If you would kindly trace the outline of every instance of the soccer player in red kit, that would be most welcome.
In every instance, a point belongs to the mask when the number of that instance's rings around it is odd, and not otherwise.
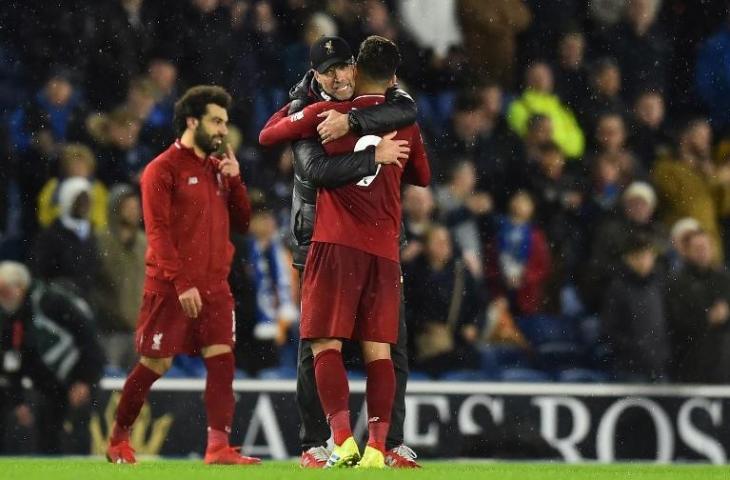
[[[123,389],[107,452],[108,461],[115,463],[135,463],[134,451],[129,442],[130,430],[153,383],[169,369],[175,354],[203,355],[207,371],[205,402],[208,426],[208,439],[204,462],[208,464],[260,464],[260,459],[244,456],[228,444],[235,404],[233,393],[234,359],[232,350],[235,340],[234,305],[227,280],[233,255],[233,247],[229,240],[230,227],[242,233],[247,232],[250,215],[250,204],[237,162],[230,145],[221,159],[212,155],[223,143],[227,133],[228,113],[232,97],[218,86],[197,86],[188,90],[175,104],[174,123],[179,139],[145,168],[141,180],[144,223],[148,241],[143,302],[138,321],[135,345],[142,358],[128,376]]]
[[[335,445],[327,466],[347,466],[356,463],[359,467],[384,468],[385,437],[388,431],[395,386],[395,379],[389,346],[397,341],[400,294],[399,239],[401,216],[400,193],[401,181],[426,187],[430,181],[430,170],[418,127],[414,125],[385,136],[411,145],[400,165],[380,165],[375,174],[343,187],[319,190],[312,245],[306,261],[302,287],[301,338],[312,340],[317,389],[332,432]],[[370,36],[360,46],[355,72],[355,99],[349,102],[323,102],[312,105],[298,113],[274,122],[259,136],[262,143],[293,140],[315,136],[324,111],[332,109],[342,112],[383,102],[385,90],[394,83],[400,56],[396,44],[382,37]],[[342,339],[360,340],[367,372],[366,392],[369,423],[369,439],[362,458],[352,435],[349,411],[349,388],[341,353]],[[376,145],[381,138],[370,134],[360,138],[349,135],[324,145],[327,153],[332,155]]]

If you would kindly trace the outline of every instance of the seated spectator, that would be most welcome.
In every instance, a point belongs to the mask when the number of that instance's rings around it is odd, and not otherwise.
[[[715,166],[711,157],[712,131],[707,121],[702,118],[695,118],[685,123],[679,131],[674,156],[657,160],[653,173],[653,182],[656,186],[660,201],[663,206],[663,220],[666,225],[671,225],[681,218],[694,217],[713,240],[717,263],[721,262],[723,257],[721,234],[718,219],[729,214],[722,210],[719,200],[726,196],[730,185],[729,176]]]
[[[140,136],[140,143],[156,147],[158,152],[163,150],[170,138],[174,137],[172,122],[173,115],[172,110],[173,104],[168,97],[168,105],[162,105],[163,93],[152,78],[146,77],[138,77],[131,80],[123,107],[138,119],[141,125]],[[175,81],[176,70],[170,71],[171,65],[157,62],[153,66],[159,82],[163,84],[163,88],[174,89],[174,82],[172,87],[165,82]],[[165,77],[173,75],[172,80]],[[162,69],[162,73],[157,72]]]
[[[651,91],[645,91],[639,95],[634,103],[633,116],[633,122],[628,143],[632,151],[636,152],[637,156],[646,170],[650,171],[653,167],[655,160],[666,156],[670,152],[671,140],[664,127],[665,115],[665,103],[664,98],[659,92]]]
[[[553,143],[554,132],[553,123],[550,117],[540,114],[535,114],[528,119],[526,136],[523,138],[525,154],[525,160],[528,167],[534,167],[539,164],[542,155],[541,150],[542,146],[548,143]]]
[[[99,232],[106,228],[107,222],[107,202],[108,192],[105,186],[99,180],[95,179],[96,160],[92,151],[85,144],[66,144],[61,147],[60,160],[60,176],[49,179],[38,196],[38,223],[43,228],[47,228],[60,216],[59,195],[59,188],[64,179],[74,177],[84,177],[91,183],[90,198],[90,220],[95,231]]]
[[[473,278],[461,260],[454,257],[449,231],[445,227],[436,225],[427,233],[424,252],[412,262],[404,265],[404,294],[406,299],[406,317],[414,368],[433,375],[438,375],[450,370],[471,369],[478,367],[478,354],[469,344],[475,341],[476,328],[477,318],[483,306]]]
[[[730,277],[725,270],[718,270],[713,263],[714,257],[712,239],[708,234],[700,230],[690,233],[686,240],[686,262],[675,280],[671,282],[667,291],[667,312],[672,342],[673,380],[684,383],[704,383],[726,384],[730,379]]]
[[[59,285],[32,280],[26,267],[16,262],[1,262],[0,270],[0,325],[21,324],[30,328],[20,331],[32,337],[34,352],[24,351],[31,355],[23,360],[24,374],[32,378],[34,387],[42,393],[36,424],[39,453],[46,454],[73,453],[78,455],[88,454],[90,441],[89,421],[104,363],[104,355],[96,339],[95,320],[87,303]],[[5,369],[9,357],[5,356]]]
[[[595,152],[594,157],[604,153],[617,154],[625,158],[627,162],[631,163],[631,169],[636,176],[643,177],[648,176],[642,164],[637,161],[633,152],[627,148],[627,140],[626,125],[623,117],[616,113],[604,113],[598,117],[594,134]]]
[[[91,183],[84,177],[72,177],[61,182],[58,194],[58,200],[60,215],[48,228],[40,233],[31,254],[35,275],[40,279],[46,281],[62,282],[82,295],[88,295],[98,280],[99,270],[99,259],[98,244],[89,219]]]
[[[134,338],[137,320],[142,302],[145,265],[146,237],[141,225],[141,213],[140,197],[130,185],[119,184],[112,189],[109,196],[108,213],[109,225],[99,236],[98,241],[101,265],[100,278],[95,287],[95,306],[98,313],[100,329],[103,335],[102,340],[109,364],[126,371],[135,363],[137,356],[135,349]]]
[[[126,183],[137,184],[143,168],[155,157],[150,149],[140,143],[140,136],[142,124],[137,115],[123,107],[119,107],[110,113],[91,117],[89,124],[89,129],[96,144],[94,148],[98,155],[98,165],[99,179],[110,187],[118,183]]]
[[[275,218],[270,208],[261,202],[253,212],[250,224],[250,233],[245,237],[237,236],[233,239],[236,251],[229,279],[236,303],[236,328],[238,339],[236,357],[238,367],[253,375],[265,368],[280,366],[285,348],[295,349],[294,338],[298,313],[292,298],[291,258],[281,241]]]
[[[523,138],[526,134],[528,121],[531,116],[537,114],[542,114],[550,118],[554,127],[553,140],[568,158],[580,158],[583,154],[585,143],[584,134],[577,122],[573,113],[553,92],[554,85],[552,73],[548,64],[537,62],[528,67],[526,75],[526,90],[508,107],[508,121],[512,129]]]
[[[410,185],[406,185],[402,194],[403,222],[404,232],[407,244],[401,251],[401,263],[408,263],[423,253],[427,233],[431,228],[434,222],[434,216],[435,204],[432,191],[430,187],[421,187]]]
[[[492,210],[492,202],[490,196],[484,192],[476,191],[476,173],[473,163],[467,160],[457,161],[453,166],[448,183],[436,188],[436,198],[441,220],[453,234],[455,243],[461,253],[464,263],[473,275],[479,279],[482,275],[482,266],[483,262],[482,249],[482,236],[480,232],[480,227],[484,219]]]
[[[487,245],[485,274],[490,293],[494,296],[503,296],[508,299],[512,312],[516,315],[531,315],[542,311],[547,300],[543,290],[551,271],[551,260],[549,247],[543,232],[532,223],[535,207],[532,199],[528,193],[521,191],[513,196],[510,203],[508,216],[497,218],[492,240]]]
[[[640,234],[651,241],[656,254],[662,261],[657,270],[662,274],[667,272],[668,237],[665,227],[653,218],[657,202],[655,191],[649,184],[642,182],[634,182],[622,194],[621,210],[618,215],[609,217],[598,225],[595,231],[588,268],[584,269],[586,283],[584,291],[584,301],[591,307],[597,307],[604,288],[612,279],[624,271],[621,256],[631,238]]]
[[[610,351],[612,355],[610,368],[615,381],[637,383],[667,381],[666,370],[670,353],[670,346],[668,337],[664,303],[664,279],[657,275],[655,268],[656,254],[652,240],[644,235],[635,235],[630,238],[624,248],[620,273],[613,278],[605,293],[600,317],[603,341]]]
[[[590,214],[595,222],[600,222],[604,216],[613,214],[624,190],[629,184],[642,177],[636,173],[636,163],[634,157],[625,152],[605,152],[600,154],[593,160],[592,165],[589,205]]]

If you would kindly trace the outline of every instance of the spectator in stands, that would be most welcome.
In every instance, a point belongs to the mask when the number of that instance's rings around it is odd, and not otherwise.
[[[670,347],[667,330],[664,302],[664,281],[655,271],[656,253],[652,240],[645,236],[638,234],[630,237],[623,251],[621,273],[614,277],[605,293],[600,317],[602,330],[603,341],[611,352],[611,369],[614,380],[622,382],[660,382],[667,381],[666,371],[670,353]]]
[[[12,323],[18,322],[30,328],[26,331],[32,335],[36,351],[23,372],[34,380],[34,387],[42,393],[42,399],[37,420],[39,451],[44,454],[71,453],[87,455],[90,441],[88,424],[104,362],[104,355],[96,339],[95,320],[87,303],[69,291],[57,285],[36,281],[32,282],[28,270],[21,264],[13,262],[2,262],[0,266],[0,288],[3,305],[0,314]],[[64,428],[66,422],[70,422],[70,429]],[[8,283],[12,292],[8,296]]]
[[[588,75],[585,63],[586,41],[585,35],[577,30],[572,30],[565,33],[560,40],[558,48],[557,62],[554,68],[555,74],[556,91],[559,97],[565,100],[568,106],[576,112],[588,94]]]
[[[686,262],[687,256],[687,242],[689,235],[702,229],[697,219],[687,217],[677,221],[672,227],[670,232],[671,248],[669,254],[670,273],[673,275],[682,270]]]
[[[130,81],[126,99],[121,106],[137,119],[141,127],[138,141],[146,146],[156,146],[158,151],[162,151],[168,139],[173,136],[172,121],[172,111],[166,112],[158,110],[159,102],[162,98],[162,93],[151,78],[145,77],[135,77]],[[172,103],[167,106],[172,107]]]
[[[435,204],[432,191],[430,187],[419,187],[411,185],[406,185],[402,194],[403,220],[403,226],[407,244],[401,251],[401,262],[408,263],[423,253],[426,239],[426,234],[431,228],[434,222],[434,216]]]
[[[236,252],[230,276],[230,281],[236,304],[236,328],[238,340],[236,346],[236,360],[238,367],[253,375],[265,368],[281,366],[285,349],[291,353],[288,367],[295,368],[296,344],[295,332],[298,313],[292,298],[292,278],[290,254],[282,244],[275,217],[270,207],[262,202],[256,206],[251,218],[249,236],[234,238]]]
[[[603,217],[614,213],[622,193],[626,187],[636,179],[633,167],[634,167],[633,157],[621,152],[615,153],[606,152],[597,156],[592,162],[591,166],[589,196],[587,204],[589,216],[595,223],[599,222]]]
[[[143,295],[145,261],[144,257],[147,244],[145,233],[141,227],[141,208],[139,196],[130,185],[119,184],[110,191],[108,207],[108,226],[99,236],[98,240],[100,259],[100,278],[94,289],[95,306],[98,313],[99,327],[103,335],[101,339],[110,365],[126,372],[135,362],[137,357],[134,345],[134,334]]]
[[[487,193],[476,190],[476,171],[472,162],[468,160],[461,160],[455,162],[452,168],[448,184],[436,188],[436,201],[440,216],[440,220],[450,231],[466,266],[472,275],[481,279],[483,262],[482,247],[482,237],[480,229],[485,217],[491,212],[493,207],[491,198]]]
[[[664,157],[668,155],[671,144],[671,140],[664,127],[665,115],[665,104],[663,95],[656,91],[645,91],[640,93],[634,103],[633,114],[628,144],[635,153],[647,172],[651,170],[657,158]]]
[[[514,87],[515,60],[517,56],[517,36],[528,28],[532,20],[532,13],[523,0],[498,1],[490,0],[461,0],[459,4],[459,12],[466,50],[477,81],[494,81],[507,88]]]
[[[624,273],[622,255],[631,239],[638,234],[651,241],[655,252],[662,261],[657,268],[662,275],[667,272],[668,237],[665,226],[654,219],[657,202],[655,191],[647,182],[633,182],[622,194],[621,210],[617,216],[610,216],[598,224],[595,231],[589,261],[585,273],[584,301],[592,311],[600,306],[600,299],[607,284],[618,275]]]
[[[107,227],[107,204],[108,192],[104,184],[95,178],[96,162],[93,152],[88,146],[78,143],[71,143],[60,146],[60,168],[59,176],[48,180],[39,194],[37,202],[38,222],[43,229],[48,228],[60,215],[59,194],[60,186],[65,179],[73,177],[82,177],[88,180],[91,186],[90,194],[90,212],[89,217],[93,229],[98,233]]]
[[[633,152],[628,149],[626,144],[627,138],[625,121],[622,116],[616,113],[604,113],[598,117],[594,135],[595,151],[592,158],[586,159],[589,165],[594,164],[602,157],[616,163],[620,169],[620,177],[624,187],[634,179],[648,179],[648,174],[636,157]]]
[[[151,48],[155,42],[155,29],[159,27],[158,9],[154,1],[134,0],[114,0],[96,5],[92,35],[89,43],[90,51],[94,52],[89,58],[85,88],[88,93],[90,102],[95,110],[108,110],[122,101],[129,84],[133,77],[143,72],[144,65]]]
[[[675,280],[671,282],[667,291],[667,311],[672,340],[673,380],[684,383],[715,383],[726,384],[730,379],[730,277],[725,270],[720,270],[713,266],[712,238],[701,230],[689,233],[686,239],[686,262]]]
[[[128,183],[137,184],[144,166],[155,157],[150,149],[139,142],[142,124],[135,114],[123,107],[119,107],[110,113],[93,117],[90,123],[90,129],[95,141],[95,150],[98,155],[98,165],[99,179],[110,187],[118,183]]]
[[[549,140],[541,146],[537,169],[531,172],[528,178],[528,189],[535,200],[535,222],[546,234],[551,246],[552,258],[556,259],[554,267],[560,272],[559,276],[570,276],[584,256],[586,237],[586,229],[582,217],[582,213],[585,196],[585,186],[580,178],[565,170],[565,158],[559,147]]]
[[[475,326],[483,304],[473,278],[459,257],[455,258],[449,232],[444,226],[434,225],[426,236],[424,252],[412,262],[404,265],[404,295],[406,299],[406,315],[414,368],[436,376],[450,370],[471,369],[478,367],[478,356],[470,344],[475,341],[476,330],[467,326]],[[471,337],[464,337],[465,332],[471,332]]]
[[[545,284],[551,272],[551,259],[549,247],[543,231],[533,224],[535,205],[529,194],[524,191],[519,191],[511,198],[508,216],[497,217],[493,235],[487,247],[485,274],[491,296],[503,296],[507,298],[514,315],[531,315],[543,311],[546,299],[544,292]]]
[[[537,114],[542,114],[550,118],[553,124],[553,139],[561,148],[567,158],[579,158],[583,155],[585,141],[583,132],[577,122],[573,113],[553,92],[554,87],[553,76],[550,68],[546,63],[536,62],[529,66],[526,73],[526,87],[523,93],[508,107],[508,121],[512,129],[523,138],[526,133],[528,121],[531,116]]]
[[[591,67],[590,74],[590,89],[588,95],[583,97],[582,102],[577,109],[577,114],[584,129],[590,132],[594,131],[599,120],[604,114],[613,114],[623,118],[628,114],[627,108],[620,95],[621,87],[621,71],[618,64],[611,58],[598,59]]]
[[[539,164],[541,156],[541,150],[542,146],[548,143],[553,143],[554,131],[553,123],[549,116],[539,114],[535,114],[528,119],[527,128],[527,132],[523,140],[525,153],[525,161],[528,167],[533,167]]]
[[[27,239],[35,235],[37,228],[35,208],[37,196],[48,178],[56,174],[58,169],[57,160],[59,146],[65,142],[83,139],[83,124],[85,117],[85,107],[80,94],[73,84],[72,74],[68,69],[60,68],[51,73],[41,90],[24,106],[16,110],[9,119],[9,131],[11,144],[17,159],[17,169],[24,174],[17,176],[23,208],[23,231]]]
[[[656,89],[665,92],[669,80],[668,76],[672,51],[671,44],[663,28],[657,21],[661,0],[628,0],[624,20],[612,28],[606,30],[598,47],[598,53],[614,57],[622,67],[626,98],[633,100],[640,91],[647,89]]]
[[[716,261],[721,261],[723,257],[721,236],[718,219],[728,213],[721,211],[718,200],[727,189],[730,184],[726,170],[720,170],[713,163],[711,156],[712,131],[707,121],[702,118],[693,118],[680,128],[676,144],[676,149],[673,157],[663,158],[657,161],[653,172],[653,181],[657,188],[658,195],[663,206],[663,220],[667,225],[671,225],[681,218],[690,217],[697,219],[702,227],[713,239]]]
[[[158,95],[157,102],[147,120],[148,124],[154,128],[170,127],[172,122],[174,105],[175,99],[178,98],[178,77],[179,73],[176,64],[172,58],[167,55],[161,53],[157,55],[154,55],[148,64],[147,71],[147,76],[153,83]],[[159,146],[151,142],[151,146]]]
[[[88,296],[98,279],[99,271],[99,261],[98,244],[89,219],[91,185],[87,179],[82,177],[71,177],[61,182],[58,193],[58,202],[60,210],[60,217],[53,222],[49,228],[39,234],[31,255],[35,275],[40,279],[46,281],[62,282],[68,287],[74,289],[81,295]]]

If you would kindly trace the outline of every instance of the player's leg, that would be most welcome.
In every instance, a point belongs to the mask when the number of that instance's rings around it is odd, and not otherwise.
[[[416,461],[416,453],[404,444],[404,438],[403,429],[406,411],[405,404],[405,397],[409,371],[407,336],[407,328],[405,316],[405,305],[401,294],[401,301],[399,315],[399,325],[398,340],[396,344],[391,346],[391,356],[395,370],[396,386],[392,412],[390,429],[386,441],[386,450],[385,460],[387,465],[392,468],[417,468],[421,467]]]
[[[323,411],[317,391],[314,364],[314,354],[309,340],[300,340],[298,351],[297,382],[296,401],[300,419],[300,426],[299,435],[302,451],[301,466],[305,467],[320,468],[324,466],[330,453],[326,449],[326,442],[330,435],[330,430]]]
[[[384,461],[386,439],[390,426],[396,385],[394,368],[390,353],[390,345],[386,343],[365,341],[361,342],[367,377],[366,384],[366,397],[368,416],[368,431],[369,435],[366,449],[359,467],[376,467],[381,468],[385,466]]]
[[[135,463],[134,452],[129,443],[130,431],[146,399],[150,389],[154,382],[162,376],[172,365],[173,357],[154,358],[142,356],[126,379],[119,402],[107,452],[107,459],[114,463]]]
[[[401,294],[400,281],[400,267],[398,263],[379,257],[372,256],[368,279],[364,287],[357,315],[356,337],[360,340],[367,375],[366,388],[369,439],[363,458],[358,467],[383,468],[385,464],[386,440],[390,427],[396,384],[394,367],[391,358],[391,344],[397,343],[399,330],[399,314]]]
[[[233,300],[230,292],[225,291],[203,299],[203,305],[196,329],[197,344],[203,345],[200,349],[207,371],[204,399],[208,426],[207,444],[204,462],[208,464],[233,464],[244,465],[261,463],[258,458],[241,456],[228,442],[232,426],[235,407],[235,399],[233,389],[233,382],[235,370],[235,359],[233,353],[233,347],[235,340],[235,325]]]

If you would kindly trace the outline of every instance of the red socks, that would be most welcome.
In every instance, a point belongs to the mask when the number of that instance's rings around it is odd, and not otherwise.
[[[207,449],[212,451],[228,445],[235,405],[232,384],[234,376],[234,356],[232,352],[228,352],[203,359],[207,369],[206,389],[204,398],[208,423],[208,442]]]
[[[367,374],[366,391],[367,403],[369,439],[367,444],[385,453],[386,438],[389,431],[392,407],[395,393],[395,374],[392,359],[379,359],[366,364]]]
[[[334,443],[339,446],[352,434],[349,415],[349,387],[346,372],[342,358],[341,352],[335,349],[327,349],[317,354],[314,359],[315,377],[318,393],[322,407],[332,431]]]
[[[121,397],[116,414],[116,421],[110,439],[111,445],[116,445],[122,441],[129,441],[129,432],[141,409],[152,385],[161,376],[139,362],[134,368],[127,378],[123,388]]]

